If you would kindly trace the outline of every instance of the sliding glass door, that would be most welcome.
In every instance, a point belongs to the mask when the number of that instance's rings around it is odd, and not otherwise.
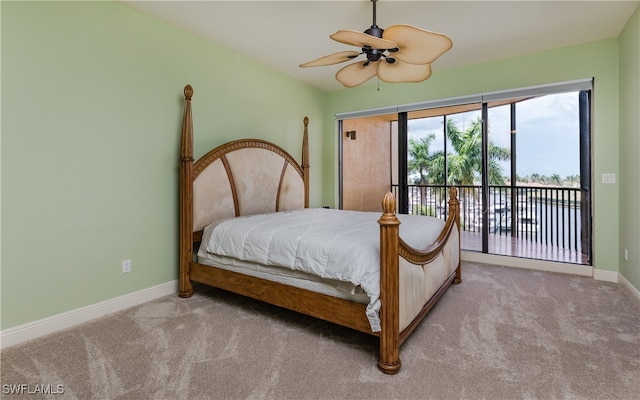
[[[589,184],[590,180],[589,120],[579,116],[589,114],[589,102],[580,100],[588,91],[574,91],[514,100],[505,105],[488,108],[488,141],[509,149],[509,158],[490,168],[489,171],[509,171],[503,185],[489,185],[489,216],[495,234],[489,237],[489,248],[498,249],[508,243],[502,236],[515,237],[522,246],[508,251],[520,256],[525,248],[531,254],[541,253],[535,258],[542,257],[582,264],[590,264],[591,254],[590,226],[583,226],[584,221],[591,219]],[[505,253],[507,249],[496,250]]]
[[[550,260],[591,265],[590,140],[590,105],[591,97],[590,83],[582,90],[562,90],[556,87],[548,93],[525,90],[514,91],[513,98],[504,93],[483,96],[476,102],[450,101],[444,106],[419,108],[341,121],[341,199],[345,208],[378,210],[381,197],[386,190],[392,190],[397,199],[399,212],[446,218],[448,187],[458,186],[461,208],[462,248],[466,250],[503,255]],[[369,141],[368,149],[353,155],[354,141]],[[358,191],[361,201],[352,202],[354,191]],[[352,184],[354,172],[358,183]]]

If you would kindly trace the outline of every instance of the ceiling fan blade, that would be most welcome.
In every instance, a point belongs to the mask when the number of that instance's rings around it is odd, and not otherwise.
[[[349,30],[340,30],[330,36],[330,38],[341,43],[352,45],[363,48],[368,46],[374,49],[392,49],[398,47],[396,43],[390,40],[383,39],[361,32]]]
[[[355,87],[365,82],[376,75],[379,62],[355,62],[339,70],[336,74],[336,79],[346,87]]]
[[[299,65],[299,67],[310,67],[331,65],[340,63],[351,60],[355,58],[361,54],[355,51],[343,51],[341,52],[335,53],[325,56],[319,58]]]
[[[401,25],[392,25],[384,31],[383,38],[397,43],[399,51],[393,53],[393,57],[402,61],[413,64],[428,64],[433,62],[440,56],[452,48],[453,44],[451,39],[446,35],[429,31],[409,25]]]
[[[380,60],[377,75],[383,81],[391,83],[408,82],[420,82],[426,80],[432,75],[431,64],[425,64],[421,65],[408,63],[397,60],[392,64]]]

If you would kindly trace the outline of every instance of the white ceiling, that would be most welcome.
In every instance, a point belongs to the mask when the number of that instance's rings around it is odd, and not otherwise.
[[[453,48],[434,62],[432,66],[435,75],[441,70],[600,40],[617,36],[640,3],[640,0],[609,1],[459,1],[378,0],[377,5],[377,25],[382,28],[397,24],[407,24],[448,35],[454,42]],[[275,1],[221,1],[122,1],[128,6],[206,39],[323,90],[330,91],[344,88],[333,76],[345,64],[301,69],[298,64],[338,51],[359,49],[330,40],[329,35],[340,29],[363,31],[371,26],[373,21],[373,9],[370,0],[324,1],[295,0]]]

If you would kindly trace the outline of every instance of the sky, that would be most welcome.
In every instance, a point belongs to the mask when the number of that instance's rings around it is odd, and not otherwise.
[[[516,104],[516,145],[517,174],[522,177],[536,173],[540,175],[550,176],[557,174],[562,178],[572,175],[579,175],[579,142],[578,91],[544,96],[522,101]],[[489,139],[496,145],[510,149],[510,107],[507,105],[489,108]],[[433,117],[410,121],[409,134],[411,138],[424,137],[430,133],[435,133],[436,137],[429,149],[435,151],[443,149],[443,117]],[[471,122],[480,116],[480,110],[448,116],[455,120],[459,128],[464,129],[468,128]],[[503,167],[503,175],[510,176],[509,162],[504,162]]]

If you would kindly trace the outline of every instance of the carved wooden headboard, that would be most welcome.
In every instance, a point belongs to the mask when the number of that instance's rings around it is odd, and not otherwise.
[[[194,164],[193,201],[194,213],[193,217],[194,231],[200,230],[213,221],[230,217],[303,208],[306,204],[305,199],[304,171],[288,153],[272,143],[255,139],[246,139],[227,143],[209,152]]]
[[[302,165],[298,164],[292,156],[275,144],[260,139],[246,139],[233,141],[222,145],[210,151],[194,163],[193,158],[193,126],[191,112],[191,98],[194,90],[188,84],[184,90],[186,100],[182,132],[180,188],[181,210],[181,229],[188,229],[192,232],[198,232],[213,221],[230,217],[303,208],[308,207],[309,201],[308,188],[308,117],[304,118]]]

